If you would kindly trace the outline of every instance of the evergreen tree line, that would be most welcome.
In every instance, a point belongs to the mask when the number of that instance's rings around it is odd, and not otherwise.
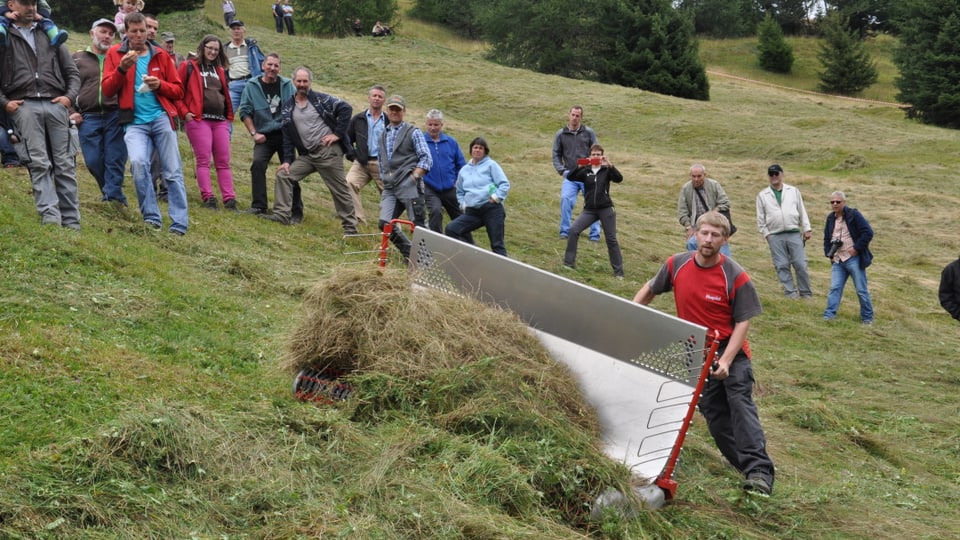
[[[476,0],[466,3],[443,0],[417,0],[411,15],[451,27],[463,35],[487,40],[491,45],[490,57],[501,64],[567,77],[622,85],[685,98],[709,100],[709,85],[703,65],[699,58],[698,43],[689,17],[672,7],[671,0],[548,0],[537,2],[526,0]]]
[[[749,0],[679,0],[675,6],[693,18],[696,34],[720,38],[741,37],[759,35],[758,25],[766,19],[772,19],[786,35],[820,35],[825,32],[824,23],[828,17],[834,16],[843,22],[844,26],[862,39],[871,34],[881,32],[895,34],[899,33],[899,22],[902,18],[904,0],[779,0],[775,1]]]

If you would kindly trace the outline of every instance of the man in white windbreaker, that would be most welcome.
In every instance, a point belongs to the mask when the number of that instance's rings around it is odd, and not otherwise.
[[[811,225],[800,192],[796,187],[784,183],[784,171],[778,163],[768,167],[769,187],[761,190],[756,199],[757,226],[761,235],[767,242],[771,252],[772,261],[785,294],[788,298],[812,298],[804,244],[812,235]],[[791,267],[796,274],[795,279]]]

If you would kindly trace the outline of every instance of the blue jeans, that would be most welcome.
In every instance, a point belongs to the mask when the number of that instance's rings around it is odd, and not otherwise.
[[[848,277],[852,277],[860,305],[860,317],[862,322],[872,322],[874,318],[874,312],[868,286],[866,272],[860,266],[859,254],[839,263],[832,263],[831,282],[824,318],[829,319],[835,318],[841,301],[844,287]]]
[[[687,251],[696,251],[697,247],[696,234],[692,234],[688,240],[687,238],[686,247]],[[730,250],[729,243],[724,243],[719,252],[729,257],[731,254]]]
[[[170,231],[186,234],[188,226],[188,215],[186,194],[183,181],[182,164],[177,142],[177,136],[171,125],[169,117],[164,114],[148,124],[127,124],[124,139],[126,144],[131,166],[139,206],[145,222],[155,226],[162,226],[162,220],[151,176],[151,156],[155,148],[158,153],[162,172],[161,176],[168,189],[168,212],[171,222]]]
[[[504,241],[506,212],[502,203],[487,202],[483,206],[475,208],[466,208],[465,212],[446,225],[445,234],[450,237],[465,242],[472,243],[471,232],[481,227],[485,227],[492,251],[506,258],[507,254]]]
[[[249,80],[250,79],[239,79],[228,82],[228,87],[231,100],[235,111],[239,106],[243,91]],[[232,126],[231,128],[231,134],[232,132]]]
[[[114,111],[101,114],[84,114],[82,122],[77,125],[81,148],[86,166],[100,187],[103,201],[118,201],[126,204],[127,200],[122,190],[127,154],[127,147],[123,144],[124,134],[119,122],[119,111]]]
[[[560,233],[562,237],[568,236],[574,207],[575,207],[578,193],[584,192],[584,186],[582,182],[569,181],[564,175],[561,191],[561,210]],[[599,241],[600,237],[600,223],[596,222],[590,227],[589,238],[592,241]]]

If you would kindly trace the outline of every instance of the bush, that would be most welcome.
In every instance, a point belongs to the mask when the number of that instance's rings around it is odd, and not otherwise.
[[[792,69],[794,58],[792,48],[785,40],[783,32],[780,26],[768,13],[765,18],[758,26],[758,58],[760,66],[765,70],[780,73],[789,73]]]
[[[833,16],[826,19],[823,24],[824,40],[817,55],[824,69],[818,73],[821,81],[820,87],[824,92],[843,94],[852,94],[860,92],[877,81],[878,73],[875,64],[861,42],[847,29],[847,25],[842,22],[839,17]]]

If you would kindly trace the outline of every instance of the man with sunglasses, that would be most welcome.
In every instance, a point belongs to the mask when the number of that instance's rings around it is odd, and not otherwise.
[[[865,325],[872,325],[874,317],[874,312],[871,298],[867,284],[866,268],[872,263],[873,256],[868,247],[874,233],[868,222],[857,209],[847,207],[845,195],[842,191],[834,191],[830,198],[831,213],[826,217],[823,240],[824,255],[832,261],[831,283],[824,315],[825,320],[835,319],[842,297],[843,289],[848,277],[852,277],[859,301],[861,322]]]
[[[769,245],[773,263],[785,295],[790,298],[812,298],[804,244],[812,235],[811,225],[799,189],[784,182],[784,171],[778,163],[768,167],[769,186],[761,191],[756,198],[757,225],[760,233]],[[791,268],[796,272],[795,280]]]

